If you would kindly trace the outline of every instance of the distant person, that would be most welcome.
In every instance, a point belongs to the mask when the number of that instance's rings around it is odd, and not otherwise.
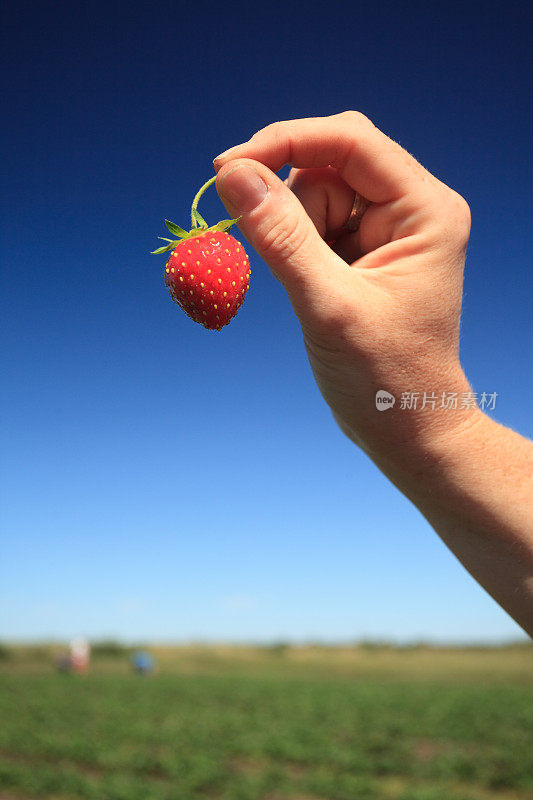
[[[136,651],[132,657],[132,665],[135,672],[141,675],[147,675],[153,673],[155,670],[155,661],[153,656],[149,653],[145,651]]]
[[[492,397],[475,395],[459,361],[459,333],[465,253],[470,231],[470,212],[466,201],[423,168],[416,160],[359,113],[352,111],[332,116],[274,123],[215,159],[217,189],[232,218],[239,216],[243,233],[284,286],[300,323],[309,360],[319,387],[341,429],[419,509],[467,569],[528,633],[533,635],[533,444],[485,415]],[[287,163],[293,167],[284,183],[274,173]],[[495,197],[494,224],[498,225],[498,205],[514,198]],[[357,512],[357,483],[353,481],[354,516]]]
[[[90,658],[90,646],[87,640],[81,637],[77,637],[70,642],[70,657],[71,667],[74,672],[81,673],[87,672],[89,668]]]

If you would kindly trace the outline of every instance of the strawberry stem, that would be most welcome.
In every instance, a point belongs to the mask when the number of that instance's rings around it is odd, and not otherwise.
[[[173,249],[182,241],[191,238],[204,235],[207,232],[227,232],[234,223],[238,222],[241,218],[226,220],[222,220],[209,228],[207,223],[197,210],[198,203],[204,191],[216,181],[216,174],[202,186],[194,198],[191,210],[191,217],[192,229],[187,231],[169,220],[164,221],[170,233],[179,238],[171,240],[163,237],[157,237],[169,243],[150,252],[153,254],[161,254]]]
[[[216,175],[208,180],[200,189],[194,198],[192,205],[191,212],[191,218],[192,228],[197,228],[198,224],[196,216],[197,208],[200,199],[205,190],[211,186],[216,180]]]

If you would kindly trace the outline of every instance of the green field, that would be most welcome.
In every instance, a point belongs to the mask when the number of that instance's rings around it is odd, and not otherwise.
[[[158,674],[145,678],[130,674],[127,653],[96,657],[87,676],[55,674],[52,649],[5,649],[0,664],[0,800],[20,798],[88,798],[92,800],[328,800],[487,800],[491,798],[522,800],[533,798],[533,648],[527,645],[498,649],[458,650],[371,648],[162,648],[155,650],[159,664]]]

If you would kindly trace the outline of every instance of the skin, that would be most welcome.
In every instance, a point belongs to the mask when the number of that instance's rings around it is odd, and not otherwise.
[[[343,432],[369,455],[386,476],[414,503],[469,572],[528,633],[533,636],[533,443],[488,418],[474,403],[461,408],[463,394],[472,391],[459,361],[459,334],[465,252],[470,230],[470,211],[465,199],[433,176],[361,113],[350,111],[338,115],[273,123],[214,160],[217,190],[232,217],[242,215],[238,226],[284,287],[301,325],[309,360],[321,392]],[[356,233],[344,230],[356,192],[371,201]],[[382,388],[395,395],[396,405],[382,413],[375,408],[375,393]],[[457,392],[460,399],[457,410],[438,408],[442,392]],[[420,392],[420,401],[416,409],[400,408],[403,392]],[[422,408],[423,393],[435,392],[439,402]],[[285,183],[274,173],[287,163],[293,167]]]

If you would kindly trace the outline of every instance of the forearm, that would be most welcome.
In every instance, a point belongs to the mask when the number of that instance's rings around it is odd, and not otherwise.
[[[421,511],[445,543],[472,575],[493,597],[529,634],[533,636],[533,443],[495,422],[480,412],[452,434],[441,435],[424,444],[423,452],[412,451],[408,461],[403,456],[400,467],[394,457],[375,460],[396,485]]]

